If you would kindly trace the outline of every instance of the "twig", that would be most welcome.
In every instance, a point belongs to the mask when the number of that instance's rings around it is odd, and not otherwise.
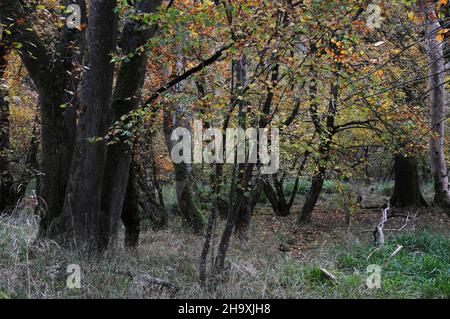
[[[381,246],[378,247],[372,252],[368,255],[367,260],[369,260],[371,256],[381,248]]]
[[[398,245],[395,251],[390,255],[389,259],[391,259],[397,255],[401,250],[403,247],[402,245]]]
[[[321,267],[320,266],[320,270],[323,276],[334,283],[337,283],[337,278],[331,273],[325,269]]]
[[[388,213],[390,209],[390,201],[388,201],[387,206],[385,209],[382,209],[382,218],[380,222],[376,227],[376,229],[374,233],[374,239],[376,243],[380,246],[384,245],[385,241],[385,237],[383,231],[384,226],[385,224],[388,220]]]

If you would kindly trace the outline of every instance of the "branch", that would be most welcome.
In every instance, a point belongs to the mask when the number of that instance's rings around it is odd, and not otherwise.
[[[196,66],[188,70],[179,76],[167,83],[161,87],[154,93],[148,98],[144,104],[145,107],[150,104],[156,100],[160,95],[176,85],[181,82],[193,75],[199,72],[208,66],[214,63],[220,59],[223,55],[223,53],[232,47],[232,43],[220,49],[210,57],[200,63]]]
[[[49,86],[53,84],[49,79],[50,68],[52,64],[49,53],[47,49],[36,32],[32,29],[31,25],[27,22],[27,17],[20,3],[16,0],[4,0],[0,2],[0,22],[3,26],[7,36],[4,40],[10,44],[14,44],[16,49],[27,69],[34,83],[39,91],[45,90]]]
[[[373,120],[367,120],[363,121],[355,121],[347,122],[347,123],[335,126],[333,131],[336,133],[344,130],[348,128],[357,125],[357,126],[368,125],[375,121]]]

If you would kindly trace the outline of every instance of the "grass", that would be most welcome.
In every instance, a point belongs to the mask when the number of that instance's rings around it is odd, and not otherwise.
[[[417,234],[408,234],[400,235],[387,245],[376,251],[371,246],[356,246],[348,253],[338,256],[338,266],[348,274],[361,272],[371,264],[376,264],[382,266],[382,274],[381,289],[377,290],[376,296],[383,297],[414,298],[450,298],[450,240],[434,234],[424,232]],[[403,247],[397,255],[390,257],[399,245]]]
[[[178,220],[171,220],[170,228],[157,232],[151,230],[143,232],[139,252],[127,251],[121,248],[116,253],[100,257],[88,257],[76,251],[66,251],[50,241],[34,242],[38,221],[33,215],[19,214],[13,217],[0,218],[0,298],[309,298],[450,298],[450,240],[447,236],[432,232],[406,233],[388,240],[388,244],[377,250],[373,245],[362,243],[358,240],[329,242],[310,250],[301,251],[304,257],[298,258],[282,252],[278,249],[281,241],[289,241],[288,245],[296,245],[295,235],[288,223],[282,222],[276,231],[268,231],[268,223],[275,222],[266,216],[264,220],[256,218],[250,229],[250,240],[246,242],[233,241],[227,260],[227,273],[224,282],[214,291],[202,287],[198,282],[198,256],[202,243],[202,238],[191,234],[179,226]],[[66,288],[67,270],[69,264],[79,264],[82,270],[81,290]],[[365,285],[367,274],[366,269],[371,263],[382,266],[380,289],[368,289]],[[141,278],[142,273],[173,283],[178,289],[169,289],[150,284]],[[319,267],[324,267],[337,277],[336,284],[324,277]],[[399,244],[404,248],[394,257],[389,257]]]
[[[377,250],[371,245],[353,245],[347,252],[338,255],[330,271],[337,277],[337,284],[324,277],[319,267],[298,262],[291,258],[286,258],[279,270],[279,282],[287,292],[289,297],[296,297],[307,296],[317,298],[327,297],[332,298],[450,298],[450,240],[439,235],[423,232],[416,235],[411,233],[399,236],[389,244]],[[381,266],[381,289],[370,289],[365,285],[368,276],[367,267],[372,264]],[[403,246],[399,253],[390,259],[391,254],[395,251],[399,244]]]

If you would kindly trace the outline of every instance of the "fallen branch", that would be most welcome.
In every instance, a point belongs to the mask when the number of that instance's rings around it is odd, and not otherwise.
[[[402,245],[398,245],[395,251],[390,255],[389,259],[391,259],[395,257],[401,250],[403,247]]]
[[[167,288],[172,289],[176,289],[176,286],[169,282],[162,279],[151,276],[148,274],[140,274],[142,275],[137,275],[134,279],[134,281],[143,283],[151,285],[158,285]]]
[[[129,277],[129,278],[135,282],[143,284],[154,285],[158,285],[165,288],[176,290],[178,290],[178,288],[173,284],[167,281],[150,275],[145,273],[141,274],[134,274],[128,271],[115,271],[115,273]]]
[[[337,283],[337,278],[331,273],[325,269],[321,267],[320,268],[321,274],[327,279],[333,282],[333,283]]]

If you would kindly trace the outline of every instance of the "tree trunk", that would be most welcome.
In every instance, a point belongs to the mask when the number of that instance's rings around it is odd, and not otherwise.
[[[326,122],[325,127],[320,118],[318,112],[318,103],[314,101],[317,97],[317,82],[313,79],[310,90],[313,101],[310,108],[310,112],[312,120],[319,137],[319,153],[320,157],[317,162],[318,168],[317,173],[313,175],[311,187],[297,222],[298,225],[311,222],[312,213],[318,199],[323,186],[326,170],[326,164],[330,159],[330,150],[333,137],[336,132],[335,127],[335,119],[337,111],[337,104],[339,92],[339,72],[334,71],[333,74],[335,78],[331,86],[329,102],[326,117]],[[339,63],[337,63],[337,70],[341,69]],[[313,74],[315,73],[315,69],[311,69]],[[316,51],[315,47],[312,51]]]
[[[89,2],[89,15],[87,68],[83,78],[80,106],[80,115],[76,142],[63,210],[61,214],[50,228],[50,237],[65,243],[74,243],[90,251],[96,248],[96,242],[99,225],[102,185],[105,167],[107,146],[104,138],[111,123],[111,102],[114,66],[111,62],[111,54],[115,47],[117,20],[114,1],[99,0]]]
[[[4,74],[7,64],[6,59],[8,52],[6,43],[0,41],[0,214],[11,211],[13,209],[15,202],[13,187],[13,178],[10,172],[8,154],[10,145],[9,140],[10,125],[9,118],[9,113],[8,90],[2,87]]]
[[[206,226],[206,220],[203,214],[199,208],[195,199],[191,184],[192,180],[190,175],[189,168],[187,163],[182,162],[180,163],[174,163],[175,187],[177,196],[178,208],[185,222],[193,229],[195,233],[202,233]],[[165,109],[163,122],[166,145],[170,155],[173,145],[171,138],[172,130],[175,124],[172,119],[173,113],[166,110]],[[188,127],[189,126],[181,121],[178,123],[184,127]]]
[[[115,246],[117,237],[118,226],[126,191],[129,171],[132,158],[132,146],[129,140],[120,139],[119,141],[108,146],[106,163],[103,184],[99,240],[99,245],[104,248],[110,245]],[[137,49],[145,44],[147,40],[153,36],[155,32],[155,26],[142,31],[138,23],[130,22],[125,25],[122,36],[121,45],[122,49],[125,54],[133,54],[129,61],[121,65],[114,93],[112,107],[114,114],[114,122],[119,121],[122,116],[127,114],[138,106],[140,90],[143,85],[146,73],[147,63],[147,55],[144,53],[136,53]],[[138,9],[148,13],[155,13],[163,1],[150,1],[146,0],[138,3]]]
[[[36,87],[39,97],[39,105],[41,113],[41,173],[38,183],[40,187],[38,193],[39,203],[38,208],[41,212],[40,235],[46,235],[48,227],[55,217],[59,215],[64,201],[64,196],[71,159],[75,128],[75,111],[74,107],[65,108],[68,95],[65,91],[76,91],[72,86],[76,86],[77,81],[72,78],[74,65],[72,56],[77,55],[75,48],[81,37],[79,31],[65,28],[54,53],[49,52],[37,33],[33,30],[25,11],[21,4],[18,0],[5,0],[0,3],[0,23],[8,26],[9,32],[3,40],[9,44],[20,43],[21,47],[16,49]],[[67,0],[62,3],[77,3],[84,9],[84,0]],[[70,96],[71,101],[74,96]]]
[[[430,155],[431,167],[434,180],[435,197],[434,200],[439,207],[450,208],[450,201],[449,182],[445,157],[445,129],[447,116],[446,112],[445,89],[445,63],[443,53],[444,42],[439,40],[436,32],[442,28],[434,12],[433,4],[429,4],[426,0],[423,8],[427,19],[425,28],[426,36],[426,46],[429,63],[429,83],[430,97],[431,119],[431,130],[433,134],[430,143]]]
[[[206,221],[202,213],[197,204],[192,190],[191,179],[189,176],[188,166],[184,163],[174,164],[176,189],[178,203],[180,212],[187,222],[192,228],[196,233],[202,233],[206,225]]]
[[[135,170],[135,166],[131,164],[128,180],[125,197],[121,214],[121,219],[125,227],[125,246],[129,248],[137,248],[139,242],[140,226],[140,221],[138,199],[138,193]]]
[[[264,190],[267,197],[276,216],[286,217],[290,214],[291,210],[297,191],[298,191],[299,179],[298,177],[296,178],[294,188],[289,201],[286,198],[283,187],[285,178],[283,176],[279,181],[276,175],[272,177],[273,182],[273,186],[268,182],[270,181],[265,181],[264,186]]]
[[[153,229],[161,229],[167,226],[168,220],[168,214],[165,208],[161,203],[161,199],[158,201],[155,194],[155,187],[154,183],[149,183],[149,180],[147,178],[148,173],[143,167],[143,163],[133,160],[132,165],[135,172],[135,178],[138,191],[138,204],[142,209],[145,217],[149,219]]]
[[[324,180],[324,175],[325,171],[321,169],[321,171],[313,176],[310,190],[304,204],[298,220],[297,224],[307,223],[311,222],[312,214],[314,208],[316,204],[323,186]]]
[[[235,233],[238,239],[243,240],[247,240],[248,238],[248,231],[250,226],[252,214],[251,200],[251,196],[244,195],[243,202],[240,208],[236,222],[235,227]]]
[[[39,236],[47,236],[50,225],[60,214],[62,210],[67,183],[69,176],[74,142],[75,122],[75,110],[71,109],[66,112],[61,111],[61,106],[65,101],[63,92],[48,95],[47,93],[40,94],[39,101],[42,114],[41,119],[41,154],[40,169],[43,174],[38,177],[39,190],[38,191],[38,208],[41,216]]]
[[[427,206],[427,204],[421,193],[416,157],[406,157],[398,154],[395,158],[394,170],[395,172],[395,185],[393,194],[390,201],[391,206],[400,207],[406,207],[411,206],[422,207]]]

